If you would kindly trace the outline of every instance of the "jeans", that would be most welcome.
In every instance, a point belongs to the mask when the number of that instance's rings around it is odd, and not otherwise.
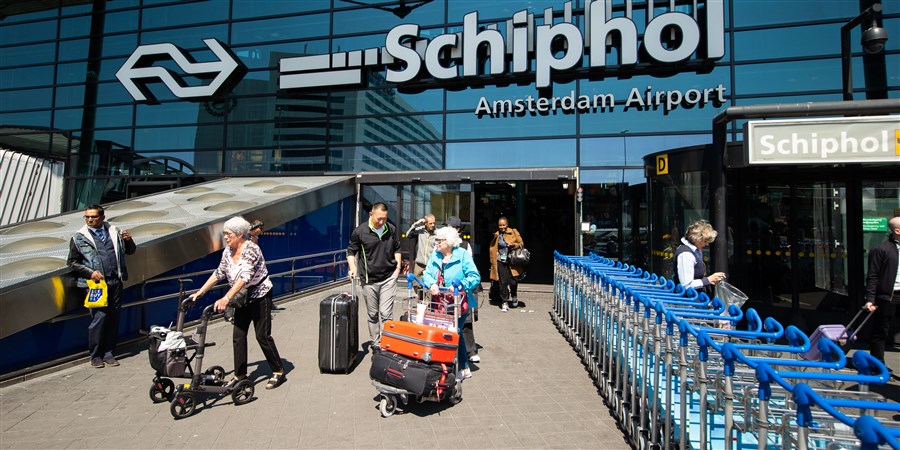
[[[362,283],[363,296],[366,304],[368,320],[368,328],[371,341],[375,344],[379,344],[384,322],[393,318],[394,301],[396,289],[396,277],[392,276],[382,282]]]
[[[107,290],[108,306],[101,308],[93,308],[89,309],[91,320],[88,329],[88,345],[91,358],[106,358],[113,357],[118,335],[122,286],[121,282],[115,281],[109,281]]]
[[[281,358],[271,334],[271,325],[272,295],[270,291],[265,297],[251,301],[248,305],[235,310],[233,333],[234,374],[238,377],[243,377],[247,375],[247,367],[248,351],[247,338],[251,321],[253,322],[257,341],[269,365],[273,372],[283,372],[283,366]]]
[[[475,313],[474,309],[467,314],[466,319],[463,324],[461,334],[462,338],[465,342],[465,346],[468,354],[472,356],[477,354],[477,347],[475,342],[473,324],[473,317]]]

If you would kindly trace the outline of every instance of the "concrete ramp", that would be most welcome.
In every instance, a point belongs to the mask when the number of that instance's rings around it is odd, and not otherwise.
[[[136,253],[128,257],[129,279],[125,286],[136,284],[223,248],[222,225],[227,218],[238,215],[265,221],[267,229],[279,225],[355,194],[355,176],[337,176],[232,178],[218,180],[106,205],[106,219],[118,227],[130,231],[138,247]],[[0,228],[0,312],[0,339],[80,307],[83,302],[84,290],[75,287],[75,281],[66,265],[70,238],[84,224],[83,211],[79,210],[38,220]]]

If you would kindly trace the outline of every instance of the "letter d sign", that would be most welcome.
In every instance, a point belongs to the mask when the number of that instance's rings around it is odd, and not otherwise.
[[[656,161],[656,175],[664,175],[668,174],[668,154],[665,154],[657,156]]]

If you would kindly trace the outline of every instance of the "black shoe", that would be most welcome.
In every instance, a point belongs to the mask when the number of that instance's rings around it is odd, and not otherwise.
[[[268,381],[264,388],[268,390],[275,389],[286,381],[286,377],[284,373],[275,373]]]
[[[105,367],[105,365],[102,358],[98,357],[95,357],[91,359],[91,366],[95,368],[101,368]]]

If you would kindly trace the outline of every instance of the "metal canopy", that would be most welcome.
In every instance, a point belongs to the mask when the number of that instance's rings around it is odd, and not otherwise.
[[[577,169],[572,167],[564,168],[507,169],[451,170],[382,172],[370,173],[361,173],[357,175],[357,183],[362,185],[381,184],[428,184],[461,183],[491,181],[508,181],[549,180],[568,179],[575,180],[577,176]]]

